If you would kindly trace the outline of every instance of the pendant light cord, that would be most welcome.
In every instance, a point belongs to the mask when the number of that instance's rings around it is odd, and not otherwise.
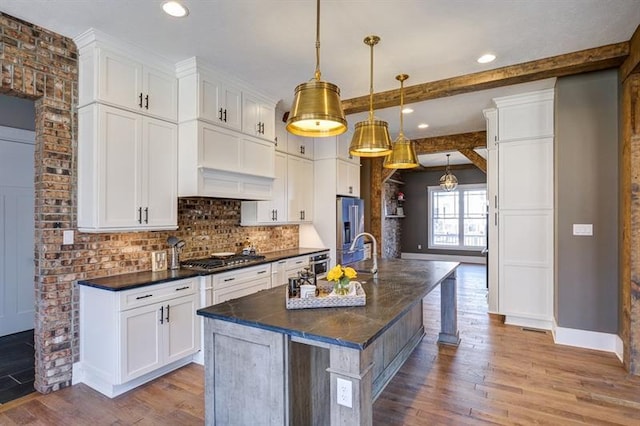
[[[408,77],[405,75],[400,75],[402,76],[398,76],[401,84],[400,93],[400,124],[399,139],[400,137],[404,138],[403,127],[403,105],[404,105],[403,101],[404,99],[403,84],[404,80]]]
[[[320,0],[317,0],[317,9],[316,32],[316,60],[315,79],[319,82],[321,78],[320,63]]]
[[[374,45],[373,41],[370,45],[370,87],[369,118],[370,122],[374,122],[373,105],[373,66],[374,56],[373,58],[374,52],[373,54],[374,49]]]

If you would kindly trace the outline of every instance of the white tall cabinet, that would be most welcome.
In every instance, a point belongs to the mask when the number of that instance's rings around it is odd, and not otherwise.
[[[554,248],[553,242],[554,222],[554,178],[553,173],[554,151],[554,124],[553,120],[554,88],[541,91],[493,99],[497,109],[484,111],[488,122],[488,137],[489,157],[489,171],[488,175],[490,224],[489,259],[490,310],[504,315],[506,323],[545,329],[551,329],[553,321]],[[497,250],[497,256],[491,254]]]

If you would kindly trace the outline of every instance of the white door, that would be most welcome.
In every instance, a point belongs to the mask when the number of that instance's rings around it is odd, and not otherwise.
[[[200,322],[196,314],[196,298],[194,295],[171,300],[165,304],[165,327],[164,331],[166,354],[165,364],[178,360],[190,354],[195,353],[198,349],[200,332],[199,329]]]
[[[35,136],[34,132],[10,128],[0,127],[0,336],[16,333],[34,328],[34,185],[34,146]]]
[[[159,303],[125,311],[120,313],[121,339],[121,375],[119,383],[123,383],[159,368],[163,365],[163,355],[161,345],[161,341],[165,317],[165,310],[163,304]]]

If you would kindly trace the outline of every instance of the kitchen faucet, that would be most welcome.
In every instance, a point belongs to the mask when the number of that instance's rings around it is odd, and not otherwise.
[[[373,260],[373,266],[370,272],[373,274],[373,279],[377,279],[378,275],[377,256],[377,242],[375,238],[372,234],[366,232],[362,232],[355,236],[351,245],[349,248],[349,252],[355,251],[355,246],[358,238],[364,236],[368,236],[371,240],[373,244],[372,256]]]

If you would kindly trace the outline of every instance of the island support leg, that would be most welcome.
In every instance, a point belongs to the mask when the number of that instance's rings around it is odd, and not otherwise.
[[[372,368],[373,364],[372,351],[367,349],[363,351],[350,348],[331,345],[330,352],[330,366],[327,370],[330,374],[330,392],[331,426],[345,425],[362,426],[372,425],[372,406],[373,402],[372,389]],[[345,398],[347,404],[351,402],[351,407],[345,406]],[[338,388],[340,382],[341,389]]]
[[[460,342],[459,333],[457,326],[457,288],[456,271],[454,270],[441,284],[441,331],[438,338],[438,343],[449,345],[458,346]]]

